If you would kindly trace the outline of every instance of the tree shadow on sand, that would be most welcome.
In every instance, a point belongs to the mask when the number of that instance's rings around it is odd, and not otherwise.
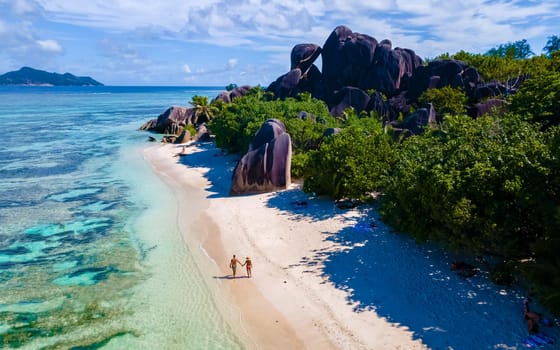
[[[489,281],[488,274],[483,271],[468,279],[459,276],[449,268],[450,258],[442,248],[432,244],[418,244],[406,235],[393,232],[379,220],[377,212],[370,208],[357,208],[363,221],[358,222],[349,218],[347,227],[337,232],[324,232],[325,239],[334,243],[335,247],[327,249],[314,249],[312,257],[303,257],[298,265],[309,266],[305,273],[319,274],[325,281],[346,292],[348,303],[354,306],[355,312],[373,311],[397,326],[409,329],[415,337],[432,349],[514,349],[523,347],[522,342],[527,335],[527,328],[523,318],[523,308],[522,301],[526,293],[518,289],[497,287]],[[210,185],[204,189],[210,192],[209,198],[228,198],[233,170],[239,158],[232,155],[226,155],[210,144],[198,144],[200,150],[186,157],[179,157],[182,164],[206,169],[205,175]],[[332,200],[319,198],[304,193],[297,189],[276,192],[269,197],[267,206],[278,209],[292,220],[323,221],[345,211],[335,206]],[[559,329],[544,327],[543,331],[560,339]],[[234,279],[229,276],[213,276],[217,279]],[[551,349],[554,345],[541,348]]]
[[[211,193],[207,198],[220,198],[229,197],[229,193],[233,171],[240,157],[237,155],[229,155],[216,148],[213,142],[201,142],[194,144],[197,146],[197,150],[183,157],[178,157],[179,163],[189,167],[205,169],[204,175],[210,183],[208,187],[203,189]],[[180,146],[177,151],[180,152],[182,146]]]
[[[338,208],[330,198],[324,198],[311,195],[305,193],[298,188],[295,188],[277,192],[271,197],[269,199],[267,203],[268,207],[279,209],[293,220],[305,219],[313,221],[323,221],[346,211]]]
[[[519,289],[498,287],[491,283],[486,272],[482,271],[472,278],[463,278],[450,269],[450,258],[444,250],[433,244],[418,244],[408,236],[392,232],[378,217],[373,209],[361,209],[361,218],[367,218],[335,233],[324,233],[325,239],[336,243],[334,248],[315,250],[311,258],[302,258],[300,265],[310,266],[306,273],[318,273],[337,288],[346,291],[348,304],[353,305],[356,312],[370,310],[397,326],[409,329],[414,337],[433,349],[508,349],[523,348],[522,341],[527,335],[527,327],[523,317],[522,301],[526,293]],[[557,328],[543,328],[543,332],[558,337]],[[309,216],[319,220],[329,213],[320,213]]]

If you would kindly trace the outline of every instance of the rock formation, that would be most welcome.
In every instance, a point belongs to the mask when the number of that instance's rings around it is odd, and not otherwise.
[[[140,127],[140,130],[145,130],[158,133],[180,135],[186,125],[192,125],[192,119],[194,115],[194,109],[185,107],[173,106],[169,108],[155,119],[150,120]]]
[[[506,105],[502,97],[515,92],[520,84],[527,77],[521,77],[515,81],[502,84],[495,82],[484,83],[476,69],[461,61],[449,59],[432,60],[425,66],[422,60],[412,49],[394,47],[389,39],[379,41],[370,35],[353,32],[347,26],[337,26],[325,42],[322,48],[314,44],[299,44],[293,47],[290,57],[291,70],[278,78],[268,86],[267,91],[274,93],[276,98],[296,97],[299,93],[308,92],[313,96],[325,101],[332,115],[338,116],[351,106],[356,111],[374,111],[387,123],[393,123],[400,115],[408,116],[412,106],[414,110],[423,107],[418,105],[418,99],[422,93],[429,89],[449,86],[463,89],[467,95],[469,115],[479,116],[489,110],[486,106]],[[322,59],[322,72],[313,63],[320,55]],[[493,99],[490,103],[483,102],[487,99]],[[420,130],[415,128],[414,134]]]
[[[253,138],[248,151],[237,164],[233,174],[230,194],[234,195],[241,194],[257,193],[268,192],[281,189],[285,189],[291,183],[291,139],[282,122],[276,119],[269,119],[262,125]]]
[[[219,94],[214,100],[220,100],[225,103],[230,103],[234,100],[233,99],[237,97],[244,96],[251,88],[250,86],[244,85],[245,86],[237,87],[235,88],[230,91],[225,91]]]

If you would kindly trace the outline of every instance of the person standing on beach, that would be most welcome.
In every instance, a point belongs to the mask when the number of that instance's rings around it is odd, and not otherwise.
[[[246,257],[246,260],[244,264],[242,264],[242,266],[246,266],[247,273],[247,277],[251,277],[252,275],[252,262],[250,258],[251,257]]]
[[[232,270],[233,274],[233,278],[236,278],[236,272],[237,264],[238,264],[242,265],[240,261],[237,259],[235,254],[234,254],[230,262],[230,267]]]

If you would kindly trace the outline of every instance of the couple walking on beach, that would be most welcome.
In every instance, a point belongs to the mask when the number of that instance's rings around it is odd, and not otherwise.
[[[230,262],[230,267],[232,270],[233,274],[233,278],[236,278],[236,272],[237,264],[241,265],[242,266],[246,266],[247,276],[247,277],[251,277],[252,273],[252,262],[250,258],[251,257],[246,257],[245,263],[242,263],[237,259],[235,254],[234,254]]]

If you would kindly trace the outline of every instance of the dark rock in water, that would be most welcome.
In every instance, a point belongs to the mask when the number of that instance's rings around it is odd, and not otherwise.
[[[151,130],[156,127],[157,123],[157,119],[151,119],[140,127],[139,130],[146,131]]]
[[[149,121],[140,127],[140,130],[146,130],[166,134],[172,134],[177,135],[181,134],[187,124],[192,125],[192,120],[194,116],[194,109],[185,107],[173,106],[169,108],[155,119]]]
[[[149,136],[148,139],[149,142],[156,142],[157,140],[157,139],[151,136]]]
[[[230,193],[232,195],[256,193],[268,192],[286,188],[291,182],[290,172],[291,168],[291,138],[285,131],[284,125],[281,121],[274,119],[267,120],[256,134],[251,143],[249,150],[237,164],[234,171]]]

